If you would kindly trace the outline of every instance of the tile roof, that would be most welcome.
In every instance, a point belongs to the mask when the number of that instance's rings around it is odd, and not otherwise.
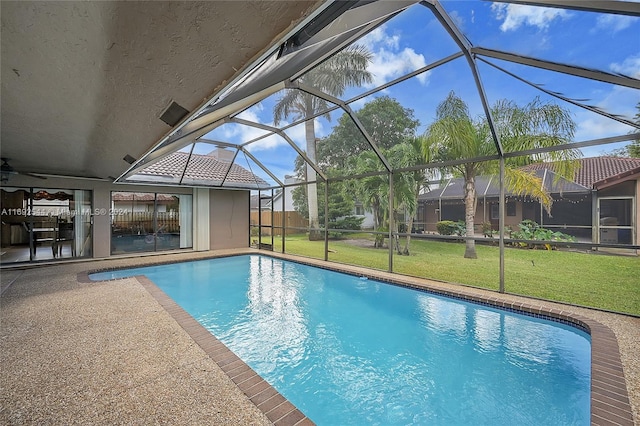
[[[221,185],[233,187],[241,187],[264,188],[269,186],[267,182],[239,165],[217,159],[210,155],[192,154],[190,158],[188,153],[182,152],[175,152],[138,172],[137,180],[146,176],[165,178],[178,184],[182,178],[182,184],[196,184]],[[182,175],[184,170],[184,178]]]
[[[548,193],[564,195],[562,194],[575,193],[582,194],[591,192],[588,188],[558,176],[552,171],[545,169],[532,171],[541,180]],[[449,179],[444,188],[439,188],[419,196],[419,200],[456,199],[463,199],[464,195],[464,182],[462,178]],[[499,183],[497,177],[487,176],[478,176],[475,180],[475,184],[478,198],[487,197],[499,197]],[[506,189],[504,193],[508,196],[515,195]]]
[[[563,178],[557,177],[553,171],[555,163],[536,163],[521,168],[535,172],[536,176],[543,179],[544,184],[548,192],[557,194],[570,193],[581,193],[588,192],[596,186],[593,185],[616,178],[626,176],[631,173],[635,174],[640,171],[640,158],[612,157],[604,157],[579,158],[579,166],[576,171],[574,182]],[[420,196],[420,200],[455,199],[462,199],[464,195],[464,183],[461,177],[448,181],[446,187],[434,190]],[[500,193],[496,179],[485,176],[480,176],[475,178],[478,197],[486,196],[495,197]],[[507,191],[506,195],[512,195]]]
[[[578,160],[580,164],[576,172],[574,180],[577,183],[588,188],[593,188],[594,183],[601,181],[606,179],[632,170],[640,167],[640,158],[612,157],[602,156],[604,157],[597,157],[583,158]],[[539,170],[546,169],[553,170],[555,164],[551,163],[538,163],[524,167],[525,170]]]

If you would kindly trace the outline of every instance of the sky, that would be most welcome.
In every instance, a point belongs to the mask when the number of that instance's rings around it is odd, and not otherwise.
[[[516,53],[526,56],[640,78],[640,18],[625,16],[500,3],[455,0],[442,2],[445,9],[473,46]],[[348,89],[340,98],[347,100],[401,76],[458,52],[459,48],[426,7],[414,5],[358,41],[374,55],[368,69],[374,78],[371,84]],[[373,98],[384,95],[394,98],[407,108],[412,109],[420,124],[417,133],[422,134],[433,120],[437,106],[452,90],[466,102],[473,117],[484,114],[480,98],[466,59],[462,57],[349,105],[356,111]],[[640,101],[640,90],[593,81],[493,59],[488,59],[494,64],[548,90],[629,119],[633,119]],[[574,141],[578,142],[630,133],[633,128],[548,95],[515,79],[492,66],[479,61],[478,70],[490,104],[502,99],[509,99],[523,106],[538,96],[543,102],[550,101],[568,109],[577,126]],[[293,174],[296,153],[283,138],[273,136],[250,145],[249,151],[281,180],[288,174]],[[263,134],[263,130],[226,123],[203,138],[242,144]],[[238,117],[273,126],[273,106],[283,93],[276,93],[241,113]],[[339,110],[331,113],[331,121],[321,117],[315,120],[316,138],[329,135],[344,111]],[[303,124],[284,131],[303,151],[305,144]],[[275,184],[253,161],[241,155],[237,163]],[[583,149],[584,156],[600,155],[622,145],[614,144]],[[212,146],[201,145],[193,151],[206,154]],[[290,116],[280,126],[294,121]]]

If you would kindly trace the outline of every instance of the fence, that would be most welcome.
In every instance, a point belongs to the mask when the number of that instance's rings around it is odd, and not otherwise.
[[[297,212],[293,211],[279,212],[273,212],[273,228],[274,235],[282,235],[282,224],[283,214],[285,217],[285,227],[290,228],[308,228],[308,220],[302,216]],[[264,211],[260,212],[256,211],[251,211],[250,216],[251,226],[258,226],[259,222],[263,226],[262,231],[262,235],[271,235],[272,213],[271,211]],[[299,233],[302,231],[298,229],[286,229],[286,235]]]
[[[129,212],[121,214],[116,214],[112,215],[112,227],[115,234],[136,234],[143,235],[150,234],[155,232],[154,227],[153,212]],[[158,231],[166,233],[180,233],[180,224],[179,213],[175,212],[158,212],[157,217]]]

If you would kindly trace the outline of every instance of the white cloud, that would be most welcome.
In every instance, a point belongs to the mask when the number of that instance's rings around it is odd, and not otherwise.
[[[640,54],[628,57],[624,59],[622,63],[613,63],[610,65],[610,69],[615,72],[621,74],[637,79],[640,79]]]
[[[287,144],[286,140],[285,140],[280,136],[274,134],[262,139],[261,139],[246,146],[247,150],[252,153],[257,151],[274,149]]]
[[[541,30],[545,30],[554,19],[567,19],[571,15],[562,9],[531,6],[515,4],[493,3],[491,7],[498,20],[503,20],[500,29],[504,32],[515,30],[523,25],[527,25],[536,27]]]
[[[254,121],[258,122],[259,120],[258,113],[260,113],[265,110],[264,109],[264,105],[263,107],[262,102],[258,102],[258,103],[254,105],[250,108],[243,111],[236,116],[240,118],[247,120]]]
[[[247,146],[247,148],[251,153],[258,151],[269,150],[284,146],[291,147],[285,139],[278,135],[272,135],[270,136],[255,142]],[[304,151],[306,147],[306,145],[304,122],[285,131],[288,137],[298,146]],[[321,121],[315,118],[315,133],[319,138],[326,133],[323,125]],[[282,121],[281,125],[285,127],[288,123]]]
[[[577,123],[577,131],[575,137],[576,142],[583,141],[627,134],[632,128],[624,124],[599,115],[593,114],[586,118],[584,118]]]
[[[373,53],[373,59],[368,69],[373,74],[373,81],[367,88],[377,87],[389,81],[422,67],[426,66],[426,61],[423,55],[418,53],[414,49],[407,47],[400,49],[400,42],[401,38],[400,34],[391,35],[386,32],[386,26],[382,25],[370,33],[362,39],[359,43],[364,45],[369,51]],[[418,81],[423,85],[428,85],[429,72],[417,76]]]
[[[577,113],[575,119],[577,126],[576,133],[574,139],[577,141],[583,141],[627,134],[633,129],[632,127],[601,115],[585,110],[580,109]],[[608,92],[600,92],[600,96],[592,102],[588,103],[598,107],[607,112],[624,116],[628,119],[632,119],[636,112],[635,107],[640,100],[640,97],[635,89],[617,86]]]
[[[605,30],[613,32],[617,32],[623,30],[627,28],[639,18],[629,16],[619,15],[604,14],[597,17],[596,29]]]
[[[465,22],[463,17],[456,11],[455,10],[449,13],[451,18],[454,22],[455,24],[460,30],[464,31],[464,26]],[[473,14],[473,9],[472,12],[472,24],[474,19]]]

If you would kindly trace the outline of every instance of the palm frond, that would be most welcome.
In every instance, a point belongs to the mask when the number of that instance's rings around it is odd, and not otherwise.
[[[543,185],[542,179],[538,178],[535,174],[520,169],[510,168],[505,168],[505,187],[511,192],[519,196],[527,195],[535,199],[540,202],[548,213],[550,213],[553,200],[551,196],[546,190]]]

